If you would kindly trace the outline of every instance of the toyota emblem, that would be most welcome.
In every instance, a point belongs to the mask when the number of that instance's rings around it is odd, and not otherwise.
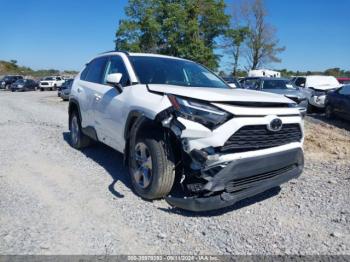
[[[276,132],[281,130],[283,125],[282,122],[282,120],[278,118],[273,119],[267,126],[267,129],[270,131]]]

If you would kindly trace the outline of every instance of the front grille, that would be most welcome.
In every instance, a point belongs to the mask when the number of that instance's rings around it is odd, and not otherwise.
[[[44,85],[48,85],[48,83],[46,82],[42,82],[39,84]]]
[[[220,150],[222,152],[242,152],[263,149],[279,146],[294,142],[300,142],[302,138],[302,132],[299,124],[284,124],[280,131],[273,132],[268,130],[266,125],[259,125],[245,126],[240,129],[228,139],[224,145]]]
[[[261,181],[272,179],[284,174],[285,173],[292,170],[298,166],[294,164],[289,166],[273,171],[257,175],[238,179],[230,180],[232,181],[228,182],[225,188],[226,192],[227,192],[231,193],[236,192],[252,187],[257,184],[261,185]]]

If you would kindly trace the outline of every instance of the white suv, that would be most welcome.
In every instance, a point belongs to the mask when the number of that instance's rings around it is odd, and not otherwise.
[[[312,112],[314,108],[318,108],[322,109],[325,108],[325,99],[328,93],[333,91],[341,87],[341,85],[336,78],[332,76],[314,75],[304,76],[294,77],[292,81],[293,81],[295,85],[301,88],[308,99],[308,112]]]
[[[62,85],[65,81],[63,77],[59,76],[50,76],[45,78],[39,82],[39,87],[41,91],[48,90],[56,90],[57,88],[62,86]]]
[[[204,67],[194,62],[178,58],[158,55],[120,52],[109,52],[92,59],[75,79],[72,87],[69,106],[69,123],[72,147],[79,149],[89,145],[92,140],[100,141],[124,154],[125,163],[129,166],[129,171],[133,187],[138,195],[146,199],[155,199],[164,197],[168,203],[179,208],[196,211],[210,210],[224,207],[277,186],[301,174],[303,167],[303,123],[300,114],[293,101],[279,95],[247,90],[232,89],[220,78]]]

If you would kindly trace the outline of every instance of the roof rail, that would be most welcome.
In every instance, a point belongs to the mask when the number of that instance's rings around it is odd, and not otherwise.
[[[127,55],[128,55],[130,54],[126,51],[120,50],[113,50],[104,52],[100,53],[103,54],[115,52],[119,52],[123,53]]]

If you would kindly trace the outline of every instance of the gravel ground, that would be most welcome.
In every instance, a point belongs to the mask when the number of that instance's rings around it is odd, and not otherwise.
[[[67,103],[60,101],[54,92],[11,93],[2,91],[0,95],[0,236],[0,254],[279,254],[350,254],[350,127],[337,120],[327,124],[320,116],[307,117],[306,122],[306,168],[301,177],[286,184],[279,190],[275,189],[220,211],[199,214],[171,209],[164,200],[151,202],[143,201],[131,191],[126,169],[122,166],[122,155],[103,145],[98,145],[80,152],[70,147],[67,141],[68,134],[67,121]]]

